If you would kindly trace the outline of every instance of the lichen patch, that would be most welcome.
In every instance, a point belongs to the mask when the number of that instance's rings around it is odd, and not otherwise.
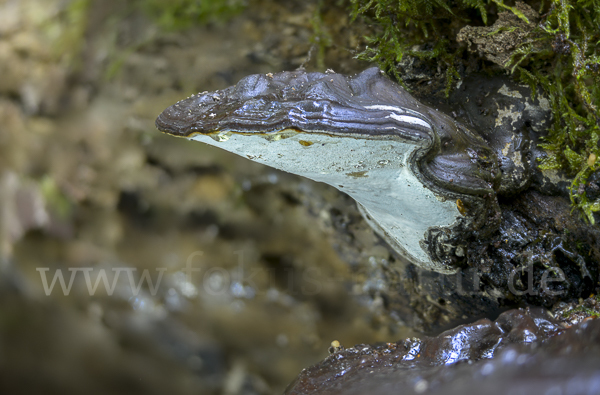
[[[512,119],[511,120],[511,124],[512,124],[518,121],[521,117],[521,113],[514,111],[515,107],[515,105],[510,105],[510,108],[498,109],[498,115],[495,121],[495,126],[498,127],[502,125],[503,123],[503,119],[508,118]]]
[[[511,90],[504,84],[498,91],[499,93],[509,97],[512,97],[522,99],[523,97],[520,92],[519,92],[516,90]]]

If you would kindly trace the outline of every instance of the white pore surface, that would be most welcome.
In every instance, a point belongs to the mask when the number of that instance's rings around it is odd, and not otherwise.
[[[432,191],[425,187],[411,171],[407,162],[417,146],[394,140],[378,140],[330,136],[323,132],[306,133],[286,130],[273,135],[243,135],[226,132],[211,136],[199,134],[189,138],[218,147],[260,163],[331,185],[348,194],[361,204],[372,220],[367,219],[377,232],[395,247],[399,246],[405,251],[399,251],[415,264],[428,269],[441,271],[439,265],[435,265],[420,245],[420,241],[424,240],[427,229],[433,226],[448,226],[454,224],[460,216],[455,202],[437,197]],[[302,145],[300,141],[314,143],[309,146]]]

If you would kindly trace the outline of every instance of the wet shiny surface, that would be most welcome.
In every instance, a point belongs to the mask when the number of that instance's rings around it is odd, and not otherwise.
[[[600,389],[600,320],[592,320],[567,328],[556,320],[545,310],[532,308],[506,311],[495,322],[485,319],[444,332],[435,337],[414,338],[378,346],[358,345],[347,349],[339,348],[331,351],[331,355],[319,364],[304,370],[286,392],[287,395],[311,394],[377,394],[400,393],[457,394],[461,393],[528,394],[554,393],[559,394],[596,394]]]

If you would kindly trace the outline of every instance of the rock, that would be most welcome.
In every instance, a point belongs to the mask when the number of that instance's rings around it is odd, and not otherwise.
[[[551,391],[573,394],[596,394],[600,388],[600,320],[587,321],[566,329],[546,311],[541,309],[517,309],[502,313],[495,322],[485,319],[444,332],[435,337],[415,338],[382,345],[358,345],[348,348],[341,347],[330,350],[331,354],[323,361],[304,370],[286,391],[286,395],[317,394],[387,394],[391,393],[414,394],[453,394],[480,393],[483,387],[486,393],[498,394],[515,393],[547,393]]]

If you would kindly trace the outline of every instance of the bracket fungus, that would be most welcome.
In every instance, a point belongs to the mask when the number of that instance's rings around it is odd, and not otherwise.
[[[309,73],[302,70],[272,74],[258,74],[245,77],[236,85],[222,90],[194,95],[167,108],[156,120],[156,125],[162,132],[210,144],[266,165],[334,186],[354,198],[368,223],[401,257],[426,269],[444,273],[457,271],[456,258],[464,250],[460,247],[467,234],[485,235],[497,228],[498,208],[496,193],[502,183],[498,155],[481,136],[450,117],[419,102],[377,68],[370,68],[354,76],[347,76],[331,72]]]

